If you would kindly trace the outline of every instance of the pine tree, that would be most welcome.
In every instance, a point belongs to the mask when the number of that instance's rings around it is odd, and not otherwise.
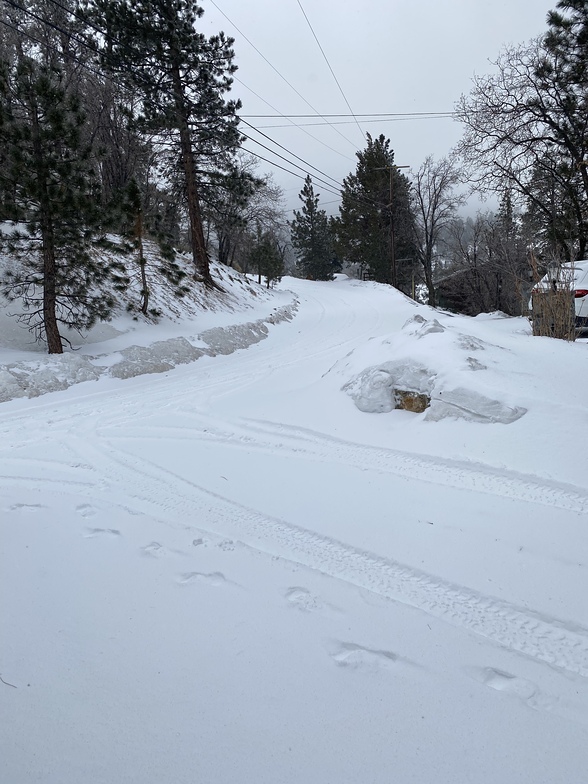
[[[302,207],[300,211],[294,210],[294,220],[290,223],[292,242],[298,257],[298,265],[305,277],[314,280],[332,280],[335,264],[330,224],[325,211],[319,208],[319,194],[315,194],[311,177],[307,176],[302,190],[298,196],[302,202]]]
[[[72,91],[58,61],[43,62],[41,54],[30,58],[17,46],[17,56],[0,64],[0,219],[5,222],[1,238],[14,260],[12,267],[3,269],[3,292],[9,300],[22,299],[25,310],[20,318],[38,338],[46,340],[49,353],[63,353],[63,339],[59,325],[79,330],[91,327],[97,319],[108,318],[114,304],[112,296],[99,289],[109,278],[124,286],[124,278],[119,267],[100,264],[91,253],[91,243],[100,222],[98,189],[92,148],[82,138],[85,118],[78,95]]]
[[[237,257],[238,251],[242,249],[243,239],[249,228],[251,207],[255,197],[266,185],[266,181],[254,175],[256,161],[241,157],[228,173],[219,173],[211,179],[210,185],[203,193],[204,214],[209,229],[216,238],[216,247],[219,263],[229,266],[240,265]]]
[[[200,192],[203,178],[210,167],[221,168],[228,163],[239,142],[237,110],[241,107],[239,102],[225,101],[224,95],[230,88],[234,71],[232,41],[222,33],[208,38],[195,30],[196,21],[203,15],[203,9],[193,0],[88,0],[88,16],[104,30],[105,42],[102,61],[107,68],[121,73],[132,83],[142,98],[144,127],[167,136],[172,143],[174,159],[179,160],[189,220],[191,249],[196,273],[206,285],[213,286],[203,228]]]
[[[576,251],[580,258],[584,258],[588,247],[588,128],[586,120],[588,113],[588,0],[559,0],[555,10],[548,13],[548,31],[543,40],[545,53],[535,70],[539,81],[539,88],[545,95],[545,105],[554,116],[549,124],[549,135],[554,137],[559,160],[549,169],[563,191],[568,211],[575,213],[572,220],[576,223],[576,230],[571,236],[578,236],[578,247]]]
[[[141,188],[136,180],[132,179],[124,189],[109,206],[108,219],[116,228],[116,232],[123,240],[123,245],[116,243],[116,252],[127,254],[138,267],[138,275],[140,282],[140,302],[138,306],[130,300],[127,304],[127,311],[132,312],[140,311],[143,315],[151,317],[157,316],[158,312],[148,308],[153,283],[151,279],[153,271],[159,273],[174,289],[175,296],[182,298],[189,290],[185,283],[186,274],[179,264],[173,240],[172,227],[162,214],[167,208],[169,195],[161,192],[154,186]],[[145,243],[148,239],[154,241],[158,247],[156,267],[151,264],[148,273],[148,261],[145,251]]]
[[[412,214],[410,205],[409,182],[394,164],[394,153],[390,146],[390,140],[381,135],[375,140],[367,133],[367,148],[355,154],[358,160],[356,172],[344,178],[340,214],[335,223],[338,253],[348,261],[368,269],[376,281],[407,288],[413,266],[414,252],[412,241]]]
[[[265,279],[267,288],[280,281],[284,271],[284,264],[283,257],[275,237],[272,236],[271,232],[262,232],[258,229],[258,236],[250,251],[250,264],[257,271],[258,277],[258,282],[261,283],[262,275]]]

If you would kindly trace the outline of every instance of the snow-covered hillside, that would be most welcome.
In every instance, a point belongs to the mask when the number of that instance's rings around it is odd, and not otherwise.
[[[155,327],[122,316],[91,334],[78,351],[52,358],[28,351],[13,329],[0,354],[0,462],[1,556],[0,571],[1,781],[9,784],[134,783],[401,784],[578,784],[586,779],[588,710],[588,481],[584,467],[588,346],[532,337],[527,321],[493,314],[472,319],[434,311],[383,285],[340,278],[330,284],[286,279],[275,293],[228,278],[226,301],[165,316]],[[394,409],[394,388],[411,389],[431,399],[423,414]]]

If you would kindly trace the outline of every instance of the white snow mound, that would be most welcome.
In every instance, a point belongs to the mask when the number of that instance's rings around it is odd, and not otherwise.
[[[397,390],[422,394],[430,397],[430,405],[422,416],[427,421],[437,421],[450,417],[474,422],[507,424],[515,421],[526,413],[526,408],[492,395],[493,388],[492,367],[497,365],[504,349],[453,329],[451,325],[444,326],[436,319],[427,320],[418,314],[406,322],[399,334],[373,340],[356,350],[337,366],[337,372],[348,374],[351,370],[353,374],[341,389],[350,395],[359,410],[368,413],[388,413],[397,407]],[[489,355],[487,364],[470,354],[487,351]],[[382,354],[390,356],[388,361],[368,364],[372,358],[381,358]]]

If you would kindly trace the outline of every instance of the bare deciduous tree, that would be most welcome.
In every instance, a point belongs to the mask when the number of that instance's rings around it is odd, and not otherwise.
[[[581,8],[577,22],[579,29],[572,33],[573,24],[569,24],[570,34],[566,40],[554,36],[554,16],[550,15],[551,30],[547,35],[524,46],[505,48],[495,64],[497,73],[475,78],[472,93],[461,98],[456,108],[456,116],[465,125],[465,134],[457,149],[468,166],[470,177],[480,190],[499,192],[508,186],[539,214],[547,225],[557,227],[557,212],[564,210],[568,217],[565,221],[567,237],[558,237],[559,252],[565,256],[584,256],[588,245],[588,94],[587,86],[588,58],[579,54],[574,61],[568,50],[588,23],[588,2],[575,3]],[[549,188],[537,188],[537,181],[552,183]],[[558,193],[558,204],[549,194]],[[573,226],[569,220],[569,214],[574,215]],[[560,1],[558,8],[570,5]]]
[[[416,253],[422,266],[428,291],[428,304],[436,306],[436,297],[433,277],[435,260],[443,230],[454,219],[457,208],[466,200],[463,195],[455,194],[454,190],[460,180],[460,172],[454,161],[445,158],[435,161],[432,156],[428,156],[415,175],[413,185],[413,201],[415,212],[414,228]]]

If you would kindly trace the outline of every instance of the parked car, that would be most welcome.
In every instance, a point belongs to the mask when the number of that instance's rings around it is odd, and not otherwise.
[[[554,265],[548,272],[535,286],[532,293],[538,293],[552,291],[570,291],[574,298],[575,324],[576,333],[588,331],[588,260],[579,260],[569,264]],[[530,314],[532,319],[532,297],[529,303]]]

